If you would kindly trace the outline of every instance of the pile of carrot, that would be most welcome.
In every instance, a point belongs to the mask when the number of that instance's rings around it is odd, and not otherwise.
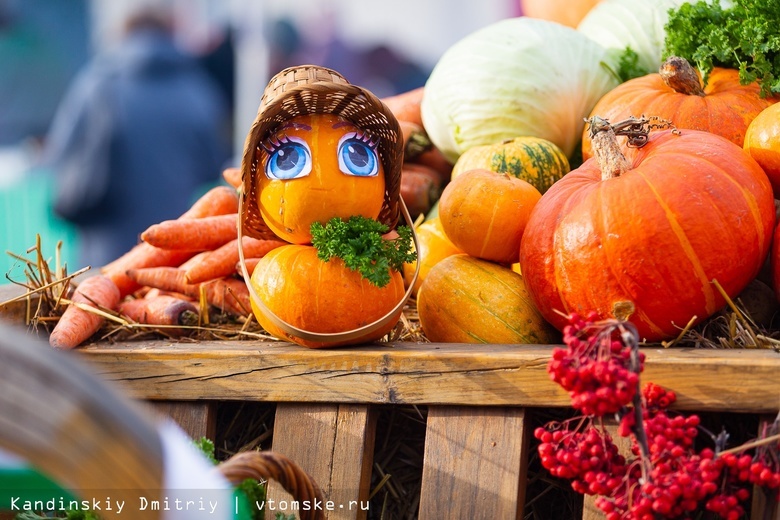
[[[401,177],[401,195],[413,219],[417,219],[421,215],[427,215],[438,200],[442,191],[450,179],[453,166],[431,142],[423,126],[420,108],[424,92],[424,86],[392,96],[381,99],[399,121],[404,141],[404,160]]]
[[[128,252],[102,268],[99,273],[80,282],[68,301],[68,305],[50,335],[50,344],[55,348],[70,349],[81,345],[102,328],[109,313],[128,322],[156,326],[171,336],[183,334],[187,329],[202,322],[201,311],[214,310],[241,318],[251,314],[248,291],[240,272],[237,228],[238,218],[238,193],[236,189],[241,177],[234,168],[223,173],[230,186],[219,186],[206,193],[186,212],[177,219],[157,223],[142,232],[140,242]],[[260,258],[273,249],[286,243],[280,240],[259,240],[248,237],[241,237],[247,268],[251,270]]]

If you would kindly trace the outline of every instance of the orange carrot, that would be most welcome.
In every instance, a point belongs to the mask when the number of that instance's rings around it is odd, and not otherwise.
[[[418,155],[414,160],[415,163],[430,167],[439,172],[442,183],[442,186],[446,185],[450,180],[453,167],[453,163],[448,160],[440,150],[439,148],[432,146],[431,148]]]
[[[206,193],[191,206],[180,218],[201,218],[218,215],[224,215],[238,212],[238,195],[236,190],[230,187],[224,186],[217,186]]]
[[[251,276],[255,268],[262,258],[258,257],[253,258],[245,258],[245,265],[247,269],[247,273]],[[243,276],[243,272],[241,268],[240,262],[237,262],[235,266],[235,271],[239,276]]]
[[[120,303],[118,309],[119,313],[137,323],[155,325],[197,325],[199,316],[198,307],[191,301],[182,299],[166,294],[162,294],[151,298],[128,299]],[[179,335],[186,332],[182,329],[166,329],[170,334]]]
[[[418,124],[406,121],[399,121],[400,126],[404,142],[404,161],[414,161],[421,155],[431,149],[433,146],[429,138],[423,128]]]
[[[196,254],[180,264],[178,267],[183,270],[187,271],[194,266],[203,261],[212,251],[203,251]]]
[[[187,283],[185,272],[178,267],[151,267],[145,268],[128,270],[127,275],[138,284],[172,292],[181,293],[196,299],[200,297],[201,285],[204,289],[206,301],[222,310],[241,315],[245,315],[251,312],[248,289],[243,281],[233,278],[221,278],[197,284]]]
[[[214,216],[192,219],[181,219],[164,221],[151,226],[141,234],[141,240],[160,249],[199,251],[205,251],[215,249],[236,238],[237,234],[237,213],[233,214]]]
[[[208,252],[198,263],[192,262],[189,268],[185,269],[187,281],[191,283],[198,283],[212,279],[225,277],[234,273],[236,264],[239,260],[238,239],[235,239],[214,250]],[[242,242],[245,257],[262,257],[270,251],[288,243],[278,240],[262,240],[244,236]]]
[[[223,172],[223,177],[228,184],[234,188],[238,188],[242,186],[242,173],[240,168],[226,168]]]
[[[389,96],[381,99],[399,121],[407,121],[422,126],[421,110],[420,108],[424,92],[424,87],[418,87],[418,88],[391,96]]]
[[[120,290],[120,298],[130,294],[141,287],[127,277],[125,273],[128,269],[160,266],[176,266],[192,256],[192,252],[167,250],[163,250],[142,242],[120,257],[102,268],[101,273],[111,278]],[[219,186],[210,190],[194,203],[192,207],[180,217],[181,219],[200,218],[210,216],[237,213],[238,205],[238,197],[235,189],[224,186]]]
[[[404,163],[402,169],[400,185],[400,194],[410,213],[411,219],[415,219],[421,214],[427,214],[431,209],[434,203],[439,199],[442,190],[440,177],[437,171],[429,167],[423,165],[411,163]]]
[[[75,305],[69,305],[65,310],[50,335],[49,342],[52,347],[60,349],[71,349],[77,347],[98,331],[106,319],[95,313],[80,308]],[[74,292],[71,301],[87,305],[104,310],[115,310],[119,304],[120,292],[115,283],[108,277],[99,274],[82,280]]]

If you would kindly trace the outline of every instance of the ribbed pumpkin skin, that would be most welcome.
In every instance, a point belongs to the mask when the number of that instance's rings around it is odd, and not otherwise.
[[[478,258],[508,264],[517,262],[520,242],[532,210],[541,198],[539,191],[527,182],[507,175],[484,170],[469,170],[450,182],[443,192],[439,202],[439,216],[444,232],[454,245],[466,253]]]
[[[567,158],[561,149],[550,141],[540,138],[527,136],[510,139],[492,145],[476,146],[469,149],[460,156],[453,167],[451,178],[455,178],[464,172],[475,169],[484,169],[500,173],[506,173],[530,183],[543,194],[554,183],[570,171],[570,166]]]
[[[613,123],[624,120],[631,116],[655,116],[669,120],[679,129],[690,129],[706,131],[722,136],[741,147],[749,124],[762,110],[776,102],[777,98],[760,98],[758,84],[740,85],[737,69],[713,68],[704,91],[706,96],[689,95],[677,92],[666,85],[658,72],[625,82],[603,96],[592,110],[591,116],[597,115]],[[592,156],[591,143],[586,125],[582,142],[583,160]]]
[[[768,107],[755,117],[748,127],[745,137],[744,148],[761,166],[769,178],[776,198],[780,198],[780,104],[776,103]]]
[[[679,136],[667,131],[651,133],[648,144],[627,154],[631,167],[624,175],[603,181],[596,161],[591,159],[565,177],[546,193],[533,212],[521,245],[520,264],[528,287],[541,313],[560,330],[566,322],[558,313],[595,311],[602,317],[610,317],[615,303],[631,300],[637,310],[630,318],[644,338],[653,341],[676,336],[694,315],[701,321],[723,307],[724,300],[710,280],[716,279],[730,297],[734,297],[758,274],[767,254],[776,217],[770,183],[758,164],[738,147],[720,137],[705,132],[685,131]]]
[[[420,270],[412,294],[416,294],[431,268],[446,257],[464,253],[451,242],[444,232],[439,218],[435,217],[422,223],[416,230],[419,246],[417,253],[417,261],[404,265],[404,281],[407,287],[411,283],[417,264],[420,263]]]
[[[289,245],[272,250],[258,263],[251,277],[251,283],[264,303],[280,318],[290,324],[304,330],[321,333],[345,332],[373,322],[386,314],[404,297],[403,279],[400,273],[392,271],[391,282],[383,288],[378,288],[364,279],[360,273],[348,269],[340,259],[334,257],[326,263],[318,259],[316,250],[313,246]],[[394,327],[396,320],[392,320],[385,329],[350,342],[332,343],[313,342],[289,335],[272,324],[252,302],[253,311],[260,324],[266,331],[278,338],[312,348],[318,348],[363,343],[379,339]]]
[[[417,306],[421,325],[428,339],[434,342],[461,343],[547,344],[559,341],[559,335],[542,317],[535,307],[525,286],[522,276],[508,268],[463,254],[449,256],[432,268],[418,293]]]

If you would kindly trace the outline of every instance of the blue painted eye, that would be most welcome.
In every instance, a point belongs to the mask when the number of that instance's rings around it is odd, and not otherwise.
[[[306,142],[295,138],[287,137],[274,144],[274,148],[267,161],[265,171],[267,177],[271,179],[287,180],[305,177],[311,172],[312,165],[311,153]]]
[[[345,174],[349,175],[365,177],[377,176],[378,172],[378,156],[372,144],[353,135],[343,137],[338,147],[338,162],[340,170]]]

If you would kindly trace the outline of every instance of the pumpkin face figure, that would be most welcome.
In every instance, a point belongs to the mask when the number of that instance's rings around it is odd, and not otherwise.
[[[347,219],[354,214],[377,220],[383,203],[385,190],[385,176],[382,162],[377,152],[375,140],[344,118],[329,114],[315,114],[295,117],[284,123],[270,136],[264,140],[256,152],[259,156],[257,179],[257,204],[264,222],[278,237],[295,244],[307,244],[311,242],[310,227],[313,222],[325,223],[333,217]]]

